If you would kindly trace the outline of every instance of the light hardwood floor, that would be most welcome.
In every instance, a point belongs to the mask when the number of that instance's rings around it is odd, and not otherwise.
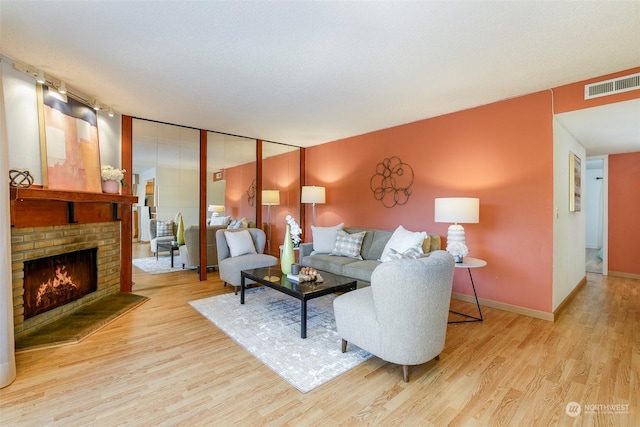
[[[640,281],[589,274],[587,284],[555,323],[488,308],[484,308],[485,322],[449,325],[446,346],[440,359],[412,369],[410,383],[403,383],[401,367],[374,358],[307,394],[301,394],[191,308],[188,301],[232,291],[222,285],[217,274],[210,272],[208,281],[199,282],[194,271],[151,276],[134,269],[134,293],[151,297],[148,302],[76,345],[17,354],[17,381],[0,391],[0,424],[21,426],[206,425],[343,425],[570,426],[593,425],[640,426]],[[568,416],[564,408],[572,401],[580,404],[582,413],[576,418]],[[453,308],[473,311],[473,305],[453,300]],[[599,405],[619,405],[614,408]]]

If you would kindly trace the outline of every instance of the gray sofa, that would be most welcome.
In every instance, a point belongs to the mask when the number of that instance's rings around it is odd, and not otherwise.
[[[369,285],[371,281],[371,275],[375,268],[382,263],[379,260],[386,244],[394,233],[393,231],[362,228],[344,228],[345,231],[351,234],[355,232],[366,231],[361,250],[362,260],[352,258],[322,254],[317,254],[311,255],[313,248],[313,243],[302,243],[300,246],[300,265],[309,267],[356,279],[359,287]],[[441,240],[439,235],[428,232],[423,244],[423,252],[428,253],[435,250],[439,250],[441,245]]]

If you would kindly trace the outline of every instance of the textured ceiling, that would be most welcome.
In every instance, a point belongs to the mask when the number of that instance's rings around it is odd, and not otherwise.
[[[34,66],[127,115],[301,146],[309,146],[477,106],[640,65],[640,2],[530,1],[492,2],[487,1],[363,2],[173,2],[127,1],[120,2],[0,1],[0,53]]]

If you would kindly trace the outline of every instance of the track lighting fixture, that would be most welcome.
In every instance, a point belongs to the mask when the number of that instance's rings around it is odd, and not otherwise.
[[[98,100],[96,98],[93,105],[93,109],[97,111],[98,111],[102,108],[101,107]]]
[[[37,83],[44,84],[46,83],[45,74],[44,76],[44,72],[45,71],[39,70],[37,74],[36,79]]]
[[[113,107],[109,107],[108,112],[108,116],[110,117],[114,117],[115,114],[112,108]]]
[[[58,93],[63,94],[63,95],[67,93],[66,85],[64,81],[61,81],[59,86],[58,89]]]

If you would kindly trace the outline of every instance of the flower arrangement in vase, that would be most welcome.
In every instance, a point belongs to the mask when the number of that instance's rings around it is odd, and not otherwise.
[[[462,263],[465,256],[468,255],[469,251],[465,243],[461,242],[452,242],[447,244],[446,251],[452,255],[455,259],[455,263]]]
[[[290,228],[290,234],[292,242],[294,247],[299,247],[301,240],[301,235],[302,231],[300,227],[295,220],[291,215],[287,215],[286,220]]]
[[[119,194],[119,183],[124,184],[123,180],[126,169],[119,169],[115,168],[110,165],[106,165],[101,167],[101,176],[103,183],[103,192],[108,193]]]

